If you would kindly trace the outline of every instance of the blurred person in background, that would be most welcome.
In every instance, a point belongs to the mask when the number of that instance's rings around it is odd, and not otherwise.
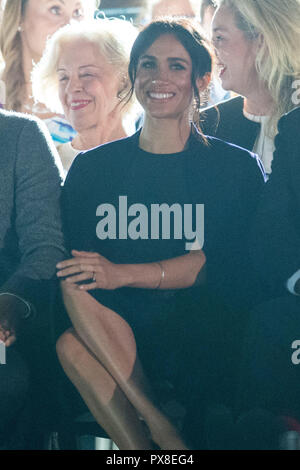
[[[5,109],[29,113],[41,118],[46,122],[55,142],[67,141],[76,134],[62,116],[55,115],[42,104],[35,104],[32,97],[31,74],[33,64],[38,62],[42,56],[47,38],[64,25],[74,20],[79,22],[86,17],[93,17],[96,5],[95,0],[13,0],[8,0],[5,4],[1,26],[0,37],[0,47],[4,62],[4,69],[2,74],[0,103]]]
[[[226,101],[217,107],[205,110],[202,115],[202,127],[205,134],[214,135],[224,140],[256,152],[262,160],[267,173],[270,175],[274,149],[274,139],[277,132],[277,123],[281,116],[295,107],[293,100],[295,89],[294,83],[300,74],[300,56],[296,52],[300,42],[300,0],[244,0],[217,0],[218,8],[214,17],[212,27],[212,39],[216,51],[220,77],[224,89],[233,91],[241,96]]]
[[[144,25],[148,23],[153,20],[157,19],[161,17],[187,17],[192,18],[199,17],[200,5],[200,0],[146,0],[144,5],[141,10],[140,19],[140,23]]]
[[[189,17],[193,18],[199,15],[200,0],[153,0],[149,2],[152,9],[151,16],[153,20],[159,17],[166,16],[180,16]]]
[[[201,0],[200,16],[201,24],[208,38],[212,37],[211,36],[211,26],[212,20],[216,10],[216,5],[214,1],[215,0]]]
[[[63,113],[77,133],[72,142],[63,144],[57,147],[66,173],[73,160],[78,153],[108,142],[125,137],[135,132],[136,109],[133,98],[125,105],[123,101],[129,90],[128,66],[131,48],[137,34],[135,27],[129,22],[119,19],[96,19],[89,22],[83,22],[65,26],[53,35],[40,62],[35,68],[32,75],[34,96],[38,102],[45,103],[48,108],[57,113]]]
[[[203,100],[202,107],[212,106],[222,101],[230,98],[230,92],[223,89],[221,83],[220,78],[216,74],[216,69],[213,74],[206,100]],[[201,25],[208,39],[211,40],[211,25],[213,17],[217,8],[214,0],[201,0],[200,19]]]

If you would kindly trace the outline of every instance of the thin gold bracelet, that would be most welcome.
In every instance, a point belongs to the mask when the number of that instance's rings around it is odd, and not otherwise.
[[[156,289],[160,289],[162,283],[165,277],[165,272],[161,263],[159,262],[156,263],[159,265],[159,266],[161,270],[161,275],[158,285],[154,288]]]

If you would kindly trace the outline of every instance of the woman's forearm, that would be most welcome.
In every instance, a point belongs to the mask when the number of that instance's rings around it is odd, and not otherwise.
[[[98,288],[112,290],[123,287],[133,287],[151,289],[174,289],[190,287],[199,279],[198,275],[204,275],[204,267],[206,260],[205,254],[201,250],[197,251],[196,250],[182,256],[157,262],[138,264],[116,264],[111,262],[98,253],[82,252],[72,250],[73,258],[58,263],[58,267],[57,277],[66,279],[66,283],[76,284],[79,289],[88,291]]]
[[[142,264],[118,265],[123,271],[126,279],[125,284],[131,287],[155,289],[173,289],[190,287],[194,284],[201,270],[203,270],[206,260],[204,253],[200,250],[191,252],[186,255],[158,262]]]

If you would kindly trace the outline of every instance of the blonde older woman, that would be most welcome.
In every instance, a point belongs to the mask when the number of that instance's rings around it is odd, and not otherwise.
[[[79,152],[126,136],[135,130],[135,118],[127,119],[133,109],[132,101],[124,106],[123,99],[129,90],[129,81],[127,71],[131,47],[138,33],[132,24],[123,20],[113,19],[97,19],[86,23],[84,22],[66,26],[53,35],[48,44],[44,55],[32,74],[33,88],[34,95],[37,101],[45,103],[48,108],[57,113],[63,112],[77,133],[72,142],[57,147],[66,172],[74,159]]]
[[[203,129],[206,134],[213,135],[258,153],[264,163],[267,173],[271,173],[271,166],[274,148],[274,138],[277,132],[277,124],[280,116],[297,106],[295,87],[300,76],[300,56],[296,53],[300,40],[300,0],[244,0],[217,0],[218,8],[213,20],[212,29],[214,43],[220,69],[220,76],[223,88],[237,93],[241,96],[220,104],[217,112],[214,108],[207,110],[204,116]]]

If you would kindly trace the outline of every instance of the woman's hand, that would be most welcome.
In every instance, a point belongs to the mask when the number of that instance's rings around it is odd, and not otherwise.
[[[12,295],[6,295],[4,294],[0,296],[0,340],[5,343],[5,346],[8,347],[12,345],[16,341],[18,332],[25,314],[27,313],[27,309],[23,302],[16,297]]]
[[[97,253],[73,250],[72,251],[73,258],[64,261],[57,264],[58,271],[57,274],[58,277],[65,278],[65,282],[69,283],[81,290],[87,291],[99,288],[109,290],[113,290],[127,285],[127,282],[125,270],[123,266],[111,262],[104,257]],[[81,282],[90,281],[88,284],[81,284]]]

